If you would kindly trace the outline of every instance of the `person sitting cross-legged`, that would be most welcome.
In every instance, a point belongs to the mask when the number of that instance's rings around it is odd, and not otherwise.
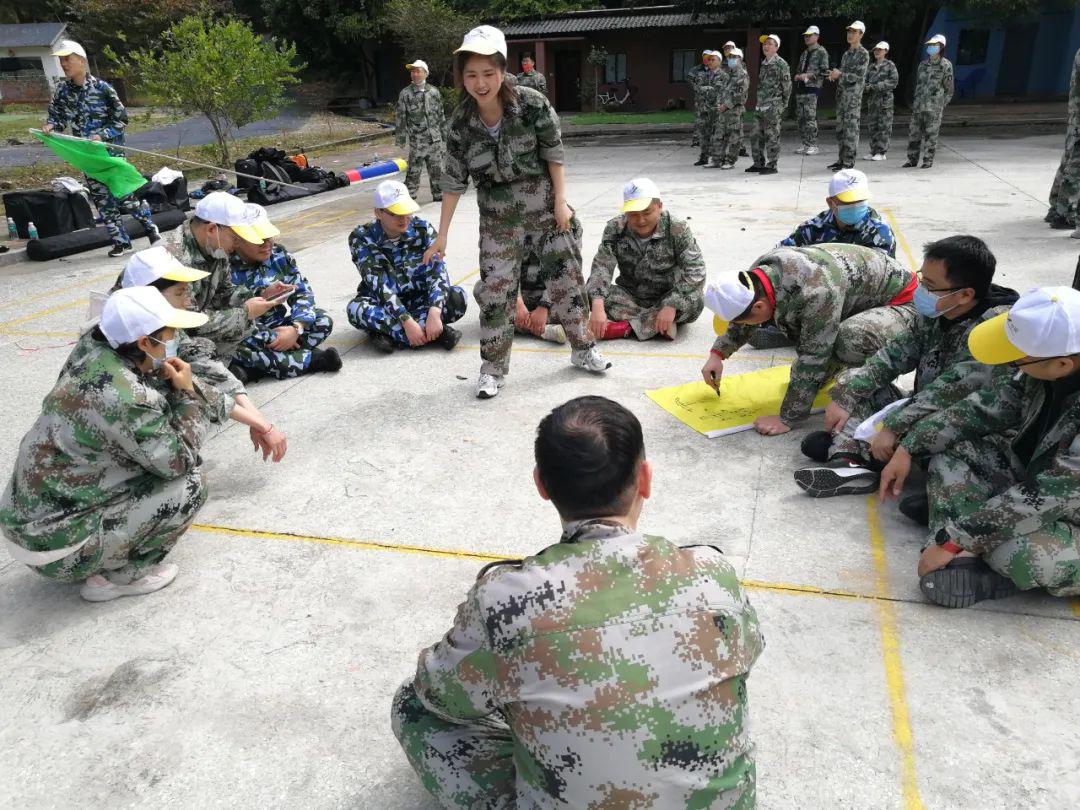
[[[264,238],[259,245],[239,239],[231,263],[231,280],[234,285],[252,290],[262,290],[276,283],[287,285],[291,290],[283,293],[278,306],[255,321],[253,332],[240,343],[231,365],[234,370],[238,366],[246,380],[252,381],[264,376],[287,379],[314,372],[339,370],[342,365],[338,350],[318,348],[332,332],[334,322],[326,311],[316,307],[313,293],[307,280],[301,273],[293,256],[282,245],[275,243],[274,238],[279,232],[263,211],[258,223]]]
[[[443,807],[494,808],[754,807],[756,781],[753,745],[749,737],[747,678],[764,645],[755,611],[742,590],[734,569],[717,547],[704,544],[681,546],[637,528],[644,504],[651,494],[653,477],[638,419],[625,407],[602,397],[586,396],[563,403],[542,420],[536,433],[534,480],[540,497],[553,503],[562,525],[561,540],[530,557],[491,563],[481,570],[444,639],[420,653],[415,676],[399,688],[391,708],[392,728],[423,784]]]
[[[435,241],[437,234],[434,226],[414,214],[420,209],[401,182],[387,180],[378,185],[374,195],[375,221],[356,227],[349,236],[350,251],[360,276],[357,294],[347,307],[347,316],[352,326],[367,332],[373,345],[386,353],[400,347],[418,348],[431,342],[451,351],[460,340],[461,333],[450,325],[463,317],[467,306],[464,289],[450,284],[443,258],[435,256],[428,264],[423,262],[423,254]]]
[[[591,301],[590,326],[597,340],[633,336],[641,341],[660,335],[674,340],[678,324],[696,321],[704,307],[705,262],[688,223],[665,210],[656,183],[646,178],[636,178],[624,184],[622,214],[607,222],[600,246],[593,260],[586,291]]]

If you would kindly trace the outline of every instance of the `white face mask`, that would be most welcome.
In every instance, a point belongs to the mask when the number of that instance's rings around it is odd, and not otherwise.
[[[164,346],[166,351],[162,358],[158,358],[148,354],[152,362],[152,366],[155,370],[161,368],[166,359],[177,357],[179,342],[179,337],[174,336],[173,338],[167,341],[162,341],[150,336],[146,336],[151,340]]]
[[[220,260],[228,258],[228,252],[221,246],[220,235],[220,231],[221,225],[215,225],[215,232],[217,243],[217,247],[211,249],[210,254],[212,258]]]

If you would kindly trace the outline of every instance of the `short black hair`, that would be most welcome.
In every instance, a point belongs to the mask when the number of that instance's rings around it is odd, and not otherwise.
[[[748,279],[753,290],[754,298],[742,313],[732,320],[734,322],[744,320],[750,316],[753,306],[758,302],[767,298],[767,293],[763,284],[757,274],[752,272],[748,272],[741,274],[744,279]]]
[[[524,61],[522,60],[529,59],[535,61],[533,54],[530,52],[524,52],[521,56],[519,61]]]
[[[557,407],[540,422],[534,446],[535,460],[539,479],[564,520],[625,514],[633,501],[637,472],[644,457],[644,445],[641,424],[635,415],[622,405],[601,396],[583,396],[571,400]]]
[[[163,278],[157,278],[148,285],[162,292],[177,284],[184,283],[175,280]]]
[[[938,260],[944,264],[947,278],[950,285],[960,288],[972,288],[977,299],[985,298],[992,283],[996,267],[996,258],[984,241],[972,235],[955,235],[924,244],[924,258]]]

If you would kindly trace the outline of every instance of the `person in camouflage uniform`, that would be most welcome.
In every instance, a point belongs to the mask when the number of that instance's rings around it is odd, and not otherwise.
[[[1076,216],[1080,205],[1080,49],[1075,53],[1069,88],[1067,128],[1064,152],[1053,182],[1049,198],[1050,207],[1045,219],[1051,227],[1059,229],[1077,226],[1074,237],[1080,238],[1080,219]]]
[[[865,158],[874,161],[885,160],[891,143],[894,107],[894,92],[899,83],[899,75],[896,65],[887,58],[889,43],[882,41],[877,44],[873,50],[873,59],[867,70],[864,93],[867,111],[867,126],[870,142],[870,154]]]
[[[829,167],[834,170],[853,167],[858,147],[862,97],[870,58],[868,51],[860,44],[866,27],[861,21],[856,21],[847,27],[846,34],[849,49],[842,55],[840,67],[831,71],[830,80],[837,82],[836,114],[837,122],[838,160]]]
[[[441,94],[437,89],[427,84],[428,68],[422,60],[417,60],[405,66],[410,70],[411,84],[400,92],[396,105],[395,134],[397,146],[409,145],[408,164],[405,182],[411,196],[415,198],[418,194],[422,169],[426,166],[433,201],[441,201],[441,162],[445,150],[444,141],[445,119]]]
[[[910,332],[917,316],[910,302],[917,285],[914,273],[881,251],[856,245],[829,244],[800,248],[779,247],[756,260],[750,271],[706,290],[705,303],[717,315],[719,334],[702,371],[704,381],[718,390],[725,360],[741,347],[759,325],[772,321],[795,345],[797,354],[779,416],[763,416],[755,420],[755,430],[765,435],[780,435],[810,414],[814,399],[830,378],[845,368],[859,366],[896,335]]]
[[[519,86],[529,87],[538,91],[547,96],[548,94],[548,87],[546,78],[543,73],[535,70],[535,63],[532,54],[527,53],[521,57],[522,72],[516,76],[516,81]]]
[[[43,127],[44,132],[62,132],[70,126],[72,136],[123,146],[128,115],[124,106],[112,85],[90,74],[84,49],[77,43],[65,39],[52,54],[60,58],[66,78],[56,85]],[[134,217],[144,228],[151,246],[159,240],[159,232],[151,217],[143,211],[141,201],[132,194],[117,199],[102,182],[85,175],[85,183],[106,226],[113,246],[108,255],[117,256],[132,248],[131,239],[123,225],[122,216],[126,213]],[[108,148],[109,155],[124,157],[123,149]]]
[[[947,41],[943,35],[937,33],[926,44],[928,58],[920,63],[917,70],[917,78],[909,130],[907,161],[902,167],[911,168],[919,166],[920,152],[922,159],[922,168],[932,168],[936,153],[938,135],[944,110],[951,100],[954,90],[954,75],[952,63],[942,55]]]
[[[571,364],[597,374],[611,367],[587,332],[587,306],[581,269],[581,242],[574,237],[575,215],[567,203],[563,148],[559,118],[545,97],[534,89],[504,86],[506,45],[502,32],[490,26],[480,26],[467,34],[457,57],[457,68],[464,81],[465,95],[450,120],[444,175],[446,182],[438,236],[422,257],[425,263],[445,254],[447,234],[458,202],[471,180],[476,183],[480,222],[480,337],[482,362],[476,396],[486,399],[496,396],[509,369],[514,330],[513,316],[527,242],[531,244],[541,263],[553,320],[563,326],[571,346]]]
[[[778,35],[770,34],[761,39],[764,58],[760,64],[756,104],[751,133],[751,144],[753,164],[744,171],[763,174],[776,174],[779,152],[781,120],[788,104],[792,87],[790,70],[786,61],[777,54],[781,43]]]
[[[1004,367],[991,383],[957,403],[920,421],[915,427],[932,456],[928,478],[930,532],[919,563],[920,589],[931,602],[950,608],[967,607],[983,599],[1002,598],[1024,589],[1043,588],[1055,596],[1079,596],[1080,588],[1080,392],[1080,292],[1066,287],[1036,289],[1022,295],[1010,311],[978,326],[969,335],[969,346],[976,361]],[[903,465],[889,477],[899,451],[882,476],[882,492],[899,493],[908,472]]]
[[[749,88],[749,75],[742,62],[743,55],[740,49],[732,47],[727,54],[725,67],[726,77],[717,96],[716,117],[710,149],[710,162],[706,165],[710,168],[732,169],[738,159],[742,145],[743,131],[743,116]]]
[[[828,209],[797,227],[789,236],[780,242],[778,246],[800,247],[826,243],[841,243],[856,244],[881,250],[895,259],[896,253],[896,241],[893,233],[877,211],[868,204],[870,196],[868,180],[863,172],[852,169],[845,169],[835,174],[830,183],[830,194],[826,199]]]
[[[803,440],[802,451],[818,463],[795,472],[796,484],[813,497],[869,493],[878,489],[879,471],[900,445],[913,456],[925,456],[916,434],[909,440],[906,435],[919,420],[947,407],[989,383],[994,369],[973,360],[968,345],[968,335],[977,325],[1007,310],[1018,299],[1015,291],[992,284],[997,261],[984,242],[973,236],[952,236],[926,245],[919,283],[927,293],[917,292],[922,310],[911,331],[897,335],[860,367],[839,374],[825,417],[826,430],[811,433]],[[905,404],[887,413],[871,442],[853,437],[862,423],[902,397],[895,384],[899,376],[915,371],[914,390]],[[914,506],[913,502],[904,507],[907,514]]]
[[[800,57],[795,77],[794,75],[797,122],[802,145],[794,151],[798,154],[818,154],[818,133],[817,110],[818,99],[825,79],[829,76],[829,56],[827,50],[819,44],[820,29],[816,26],[810,26],[803,34],[805,49]]]
[[[22,440],[13,473],[0,501],[0,524],[10,555],[44,577],[63,582],[84,583],[81,595],[91,602],[150,592],[168,584],[176,576],[176,567],[161,562],[194,520],[207,497],[199,456],[217,393],[192,376],[190,366],[169,353],[176,327],[196,325],[204,316],[172,308],[157,290],[142,287],[117,292],[106,302],[100,326],[94,330],[93,346],[78,363],[66,369],[43,402],[41,414]]]
[[[431,342],[451,351],[460,340],[460,332],[450,326],[464,315],[467,305],[463,289],[450,283],[444,261],[438,256],[424,262],[424,253],[436,240],[437,232],[427,221],[414,215],[419,208],[405,187],[395,181],[383,181],[375,191],[375,220],[357,227],[349,236],[350,253],[360,276],[356,297],[347,306],[348,319],[354,327],[366,331],[377,348],[389,352],[398,347],[417,348]]]
[[[231,260],[231,280],[234,285],[251,290],[264,289],[277,282],[294,288],[285,301],[288,311],[281,305],[256,319],[253,332],[243,340],[234,357],[234,362],[243,367],[249,381],[268,375],[278,379],[290,379],[306,373],[341,370],[341,358],[335,348],[323,349],[318,348],[332,332],[334,322],[326,311],[316,307],[313,293],[307,280],[299,270],[294,257],[271,237],[256,246],[241,239]]]
[[[710,72],[707,62],[713,51],[706,48],[702,53],[702,59],[700,63],[693,66],[686,74],[686,80],[689,86],[695,114],[692,141],[692,146],[701,146],[701,135],[708,112],[700,96],[699,90],[702,82]]]
[[[659,190],[651,180],[638,177],[624,185],[622,213],[607,223],[597,252],[593,259],[586,291],[592,303],[592,331],[596,336],[611,339],[632,335],[641,341],[660,335],[675,339],[678,324],[696,321],[704,307],[705,262],[687,222],[664,209]]]
[[[453,627],[441,641],[420,653],[415,677],[400,687],[391,706],[392,729],[426,789],[446,808],[628,808],[666,810],[714,807],[753,808],[756,790],[755,752],[749,734],[747,675],[765,646],[756,613],[739,584],[736,573],[715,545],[681,546],[638,530],[639,513],[651,492],[652,470],[645,458],[640,422],[624,407],[602,397],[580,397],[557,408],[540,423],[535,444],[537,490],[557,508],[563,527],[559,542],[532,556],[486,565],[458,609]]]
[[[717,121],[717,101],[728,80],[728,72],[722,68],[720,56],[717,51],[710,51],[706,59],[708,71],[697,80],[696,91],[696,104],[700,106],[700,114],[695,117],[696,139],[699,145],[699,156],[694,166],[702,166],[708,163],[710,150]]]

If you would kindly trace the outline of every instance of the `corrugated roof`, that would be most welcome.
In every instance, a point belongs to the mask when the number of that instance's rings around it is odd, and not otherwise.
[[[500,27],[508,37],[514,38],[573,33],[652,28],[666,28],[696,25],[710,25],[723,24],[727,15],[714,13],[700,14],[696,16],[692,13],[672,6],[660,6],[648,8],[567,12],[545,15],[502,23]]]
[[[51,46],[65,32],[66,24],[57,22],[51,23],[17,24],[0,24],[0,48],[41,47]]]

